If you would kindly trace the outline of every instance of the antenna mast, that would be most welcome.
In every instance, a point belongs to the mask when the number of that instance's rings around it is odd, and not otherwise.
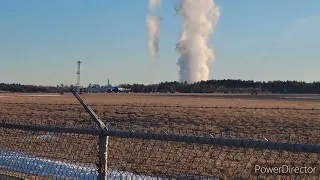
[[[77,61],[77,71],[76,75],[77,73],[77,78],[76,87],[78,87],[79,89],[80,85],[80,66],[82,62],[81,61]]]

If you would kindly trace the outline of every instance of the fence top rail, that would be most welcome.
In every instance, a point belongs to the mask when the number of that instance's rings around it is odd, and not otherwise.
[[[249,110],[283,110],[304,111],[320,111],[320,108],[306,108],[286,107],[256,107],[236,106],[210,106],[204,105],[200,106],[192,105],[194,106],[182,105],[163,105],[143,104],[90,104],[90,106],[95,107],[127,107],[148,108],[171,108],[175,107],[180,108],[187,108],[208,109],[228,109]],[[32,105],[55,106],[59,105],[60,106],[79,106],[79,104],[73,103],[37,103],[23,102],[25,103],[17,102],[5,102],[0,104],[9,105]]]
[[[181,142],[199,144],[203,144],[217,146],[222,146],[244,148],[269,149],[267,150],[281,150],[295,152],[320,153],[320,145],[303,144],[293,143],[274,142],[253,140],[224,138],[206,137],[201,136],[181,135],[168,134],[158,133],[136,132],[130,131],[110,130],[104,129],[97,129],[75,128],[58,127],[50,126],[28,125],[15,124],[3,122],[0,122],[0,126],[1,128],[21,130],[28,131],[33,131],[37,132],[42,131],[56,133],[69,133],[76,134],[99,135],[116,137],[125,138],[142,139],[155,140],[166,141]]]

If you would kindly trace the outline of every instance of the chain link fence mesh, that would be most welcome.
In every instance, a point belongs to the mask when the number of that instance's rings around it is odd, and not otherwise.
[[[219,178],[228,179],[239,179],[276,178],[290,179],[295,177],[299,179],[320,177],[320,170],[319,153],[295,152],[280,150],[268,150],[267,146],[263,149],[239,147],[230,147],[182,142],[174,142],[155,140],[143,140],[131,137],[123,138],[112,136],[109,137],[107,157],[108,179],[215,179]],[[283,142],[290,146],[297,144],[320,144],[320,109],[274,108],[220,107],[190,107],[178,106],[122,105],[117,104],[113,105],[100,105],[92,106],[93,109],[110,130],[120,130],[130,132],[157,133],[184,135],[191,135],[209,137],[236,139],[261,140],[265,142]],[[0,128],[0,174],[14,175],[20,177],[42,179],[57,179],[65,177],[72,179],[97,179],[98,175],[97,167],[98,159],[98,136],[90,134],[64,133],[51,133],[44,131],[34,131]],[[98,129],[81,105],[73,104],[0,103],[0,118],[3,122],[30,125],[37,125],[57,127]],[[291,169],[296,167],[303,171],[312,168],[316,168],[314,172],[308,173],[292,173]],[[287,173],[283,174],[269,173],[271,167],[273,172],[278,167],[286,168]]]
[[[258,177],[263,178],[271,177],[286,178],[298,177],[303,178],[320,177],[320,165],[319,154],[313,153],[303,153],[262,149],[217,146],[206,144],[198,144],[183,142],[170,142],[153,140],[122,139],[114,137],[109,137],[108,168],[119,171],[119,173],[131,171],[135,174],[141,174],[150,176],[154,176],[162,178],[177,178],[181,179],[188,178],[208,178],[215,179],[219,178],[228,179],[254,179]],[[272,173],[264,169],[268,167],[280,167],[284,165],[283,174]],[[294,173],[291,169],[296,167],[301,168],[305,167],[310,169],[303,170],[304,173]],[[308,174],[307,170],[311,171]]]
[[[267,107],[231,107],[227,106],[223,107],[212,106],[154,105],[138,105],[114,104],[98,105],[92,104],[92,108],[109,129],[142,132],[154,132],[185,135],[210,136],[226,138],[239,138],[255,140],[265,140],[277,142],[303,143],[310,144],[320,144],[320,125],[319,121],[320,113],[320,109],[315,108]],[[39,103],[0,103],[0,119],[12,122],[27,124],[46,125],[62,127],[89,128],[97,128],[88,114],[80,104],[61,104]]]
[[[266,141],[264,145],[253,141],[239,141],[231,139],[224,139],[208,138],[204,140],[196,136],[177,136],[161,134],[138,133],[125,131],[103,131],[109,135],[107,153],[107,179],[244,179],[269,178],[320,178],[320,160],[319,155],[320,147],[297,144],[273,144]],[[16,172],[16,176],[25,178],[25,175],[41,178],[68,179],[98,179],[97,165],[98,161],[98,130],[85,134],[63,133],[50,133],[40,130],[36,132],[28,130],[28,126],[23,126],[23,130],[0,128],[1,136],[0,142],[1,155],[0,166],[1,172]]]
[[[42,131],[37,132],[33,131],[12,129],[0,128],[0,169],[4,171],[16,172],[16,176],[25,178],[25,175],[31,175],[36,177],[51,178],[57,178],[94,179],[97,175],[96,163],[98,162],[98,137],[91,135],[64,133],[53,133]]]

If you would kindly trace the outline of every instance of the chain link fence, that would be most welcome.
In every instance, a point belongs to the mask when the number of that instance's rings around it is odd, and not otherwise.
[[[25,178],[30,177],[30,175],[37,177],[48,177],[58,179],[69,177],[77,179],[94,179],[97,175],[96,164],[98,161],[97,155],[98,151],[97,143],[99,138],[91,134],[78,134],[82,131],[66,131],[66,133],[60,133],[58,128],[53,127],[41,130],[33,129],[29,125],[22,126],[3,124],[2,123],[0,131],[0,140],[1,144],[0,159],[0,170],[11,172],[10,174]]]
[[[319,121],[320,113],[320,109],[314,108],[269,107],[228,107],[206,106],[160,105],[104,104],[92,104],[91,107],[99,116],[102,121],[107,125],[108,129],[128,131],[188,135],[228,138],[236,138],[256,140],[266,140],[280,142],[311,144],[320,144],[320,125]],[[0,119],[10,122],[50,126],[81,128],[96,128],[91,118],[81,105],[77,104],[27,103],[0,103]]]
[[[234,179],[281,178],[288,179],[293,177],[302,178],[320,178],[320,145],[312,145],[246,140],[208,137],[133,132],[77,128],[66,128],[47,126],[23,125],[1,122],[0,127],[0,150],[0,173],[23,178],[33,177],[41,179],[98,179],[99,174],[104,174],[101,170],[99,155],[106,153],[107,165],[106,179]],[[99,148],[99,137],[108,137],[107,149]]]
[[[77,93],[73,92],[75,96],[83,107],[78,104],[20,103],[0,103],[0,110],[0,145],[0,178],[6,179],[15,177],[25,179],[149,179],[290,179],[320,179],[320,126],[318,122],[320,115],[320,109],[313,108],[259,107],[236,107],[163,105],[123,104],[92,105],[92,110]]]
[[[178,108],[199,109],[238,109],[259,110],[288,110],[303,111],[307,110],[308,111],[319,111],[320,109],[320,108],[305,108],[285,107],[256,107],[236,106],[203,106],[205,105],[199,106],[178,105],[162,105],[142,104],[129,104],[125,103],[127,104],[93,104],[89,106],[94,107],[117,107],[122,108],[120,107],[140,108]],[[17,102],[4,102],[3,105],[22,105],[51,106],[79,106],[79,104],[73,103],[63,103],[65,104],[57,103],[31,103],[23,102],[25,103]]]

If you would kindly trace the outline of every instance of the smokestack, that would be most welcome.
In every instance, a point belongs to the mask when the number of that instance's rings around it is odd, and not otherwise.
[[[209,61],[214,61],[215,57],[213,50],[206,45],[210,35],[213,31],[215,26],[218,21],[220,14],[220,8],[216,6],[213,0],[180,0],[176,9],[177,13],[181,16],[182,20],[182,29],[179,41],[176,45],[176,49],[180,56],[177,64],[179,65],[180,69],[179,73],[181,82],[185,82],[192,83],[200,81],[209,79],[209,69],[208,65]]]
[[[110,86],[109,79],[108,80],[108,86]]]
[[[156,59],[158,57],[159,47],[159,40],[158,36],[160,27],[160,17],[151,15],[147,15],[146,22],[147,27],[148,31],[148,45],[149,53],[152,59]],[[161,4],[161,0],[149,0],[149,10],[152,14],[153,9],[155,8]]]

